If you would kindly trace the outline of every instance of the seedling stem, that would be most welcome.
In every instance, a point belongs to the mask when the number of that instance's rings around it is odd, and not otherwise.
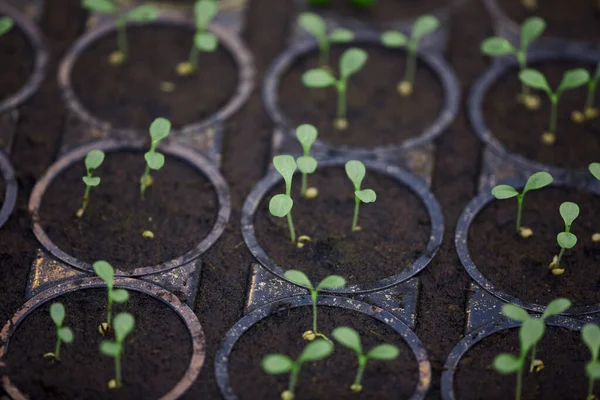
[[[354,193],[355,205],[352,226],[352,231],[357,231],[361,229],[358,225],[359,208],[361,201],[367,203],[371,203],[376,201],[376,193],[371,189],[361,189],[362,182],[366,174],[366,170],[364,165],[362,162],[355,160],[350,160],[345,165],[346,174],[352,182],[354,187]]]
[[[296,235],[292,218],[291,212],[293,205],[293,201],[291,197],[291,188],[293,177],[293,175],[297,168],[296,162],[292,156],[288,155],[281,155],[273,158],[273,164],[275,168],[284,179],[287,193],[275,195],[270,201],[269,208],[270,213],[275,216],[281,218],[285,216],[287,219],[291,242],[294,243],[296,240]]]
[[[65,311],[64,306],[60,303],[53,303],[50,308],[50,315],[56,327],[56,332],[57,338],[54,352],[44,354],[44,358],[52,358],[57,361],[60,361],[60,351],[62,342],[68,343],[72,343],[74,339],[72,330],[68,327],[63,327],[63,324],[65,316]]]
[[[91,188],[99,185],[101,180],[99,177],[94,177],[93,174],[94,170],[98,168],[102,163],[104,159],[104,152],[100,150],[91,150],[86,156],[85,161],[86,171],[86,175],[82,179],[86,186],[82,201],[82,204],[80,208],[76,213],[77,217],[82,217],[87,207],[89,200],[89,195]]]

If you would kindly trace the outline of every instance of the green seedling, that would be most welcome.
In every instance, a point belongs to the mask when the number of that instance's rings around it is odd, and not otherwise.
[[[144,154],[146,164],[144,173],[140,180],[140,193],[143,200],[144,194],[147,188],[153,184],[153,179],[150,174],[150,170],[159,170],[165,165],[165,158],[163,154],[156,151],[157,146],[161,140],[165,139],[169,134],[171,129],[171,125],[170,121],[164,118],[157,118],[152,123],[149,130],[151,139],[151,143],[149,151]]]
[[[567,71],[563,76],[562,80],[555,92],[552,91],[544,75],[540,72],[534,69],[524,69],[519,75],[521,82],[535,89],[542,90],[546,92],[552,104],[549,126],[549,131],[542,134],[542,142],[549,145],[553,144],[556,139],[557,111],[560,95],[566,90],[577,88],[587,83],[589,79],[589,74],[587,70],[583,69],[575,69]]]
[[[323,289],[336,289],[345,287],[346,282],[343,277],[336,275],[332,275],[325,277],[315,288],[304,273],[298,270],[287,270],[284,275],[286,279],[298,285],[306,287],[309,291],[311,296],[313,311],[313,325],[312,330],[307,330],[302,334],[303,339],[311,341],[319,337],[329,340],[326,336],[318,331],[317,324],[317,307],[318,293]]]
[[[349,327],[339,327],[332,330],[332,335],[339,343],[355,352],[358,359],[358,370],[354,382],[350,387],[352,391],[357,393],[362,391],[362,377],[368,360],[393,360],[397,358],[399,354],[399,350],[396,346],[389,344],[382,344],[375,347],[370,350],[365,354],[363,351],[359,334],[353,329]]]
[[[319,63],[322,68],[328,68],[329,60],[329,54],[331,43],[339,43],[350,42],[353,38],[353,32],[347,29],[338,28],[328,33],[324,20],[317,14],[310,12],[302,12],[298,18],[298,24],[315,38],[319,45],[320,55],[320,59]]]
[[[82,0],[82,6],[87,10],[99,13],[113,15],[116,21],[117,31],[117,50],[109,55],[109,64],[116,65],[122,64],[127,59],[129,52],[129,48],[126,33],[126,22],[148,22],[154,20],[158,17],[158,11],[155,6],[148,4],[141,5],[125,12],[121,11],[116,2],[111,0]]]
[[[286,190],[286,194],[278,194],[271,198],[269,205],[269,210],[272,215],[279,218],[287,217],[288,224],[290,235],[290,239],[293,244],[296,240],[296,236],[291,213],[293,205],[293,201],[291,197],[291,188],[293,176],[297,166],[296,162],[292,156],[286,155],[281,155],[273,158],[273,164],[275,168],[283,178],[285,182]]]
[[[402,96],[409,96],[413,91],[414,84],[417,65],[417,60],[416,55],[419,42],[422,38],[436,30],[439,26],[439,22],[437,18],[431,15],[425,15],[417,18],[412,28],[410,38],[398,31],[389,31],[382,33],[381,40],[385,46],[395,48],[406,47],[407,51],[407,61],[405,75],[402,81],[398,84],[397,89]]]
[[[590,323],[583,326],[581,333],[583,342],[588,348],[591,354],[591,360],[586,365],[585,370],[589,379],[587,400],[597,400],[597,397],[593,393],[595,381],[600,379],[600,361],[598,360],[600,348],[600,328],[595,324]]]
[[[62,342],[67,343],[72,343],[74,340],[74,336],[72,330],[68,327],[64,327],[63,324],[65,317],[65,310],[64,306],[60,303],[53,303],[50,307],[50,315],[56,327],[57,331],[57,339],[54,352],[50,352],[43,355],[46,358],[52,358],[57,361],[60,361],[60,351]]]
[[[529,237],[533,234],[533,230],[527,227],[522,227],[521,224],[522,212],[524,196],[528,191],[540,189],[549,185],[553,182],[553,178],[549,173],[542,171],[533,174],[529,177],[523,190],[521,193],[509,185],[498,185],[492,189],[492,193],[496,199],[502,200],[503,199],[507,199],[515,197],[517,198],[517,205],[516,232],[520,235],[525,238]]]
[[[334,122],[334,127],[339,130],[343,130],[347,128],[348,124],[346,117],[346,100],[347,82],[349,77],[361,69],[367,60],[368,56],[365,51],[357,48],[350,48],[345,51],[340,58],[339,67],[340,78],[336,79],[327,69],[323,68],[312,69],[305,72],[301,78],[305,86],[313,88],[322,88],[332,86],[336,88],[338,96],[336,118]]]
[[[264,357],[261,364],[265,372],[271,375],[276,375],[286,373],[290,373],[289,385],[287,390],[281,393],[281,400],[293,400],[295,396],[295,389],[297,382],[299,373],[303,364],[307,362],[312,362],[321,360],[329,356],[333,351],[334,347],[332,343],[321,339],[307,344],[298,358],[294,361],[290,357],[283,354],[270,354]]]
[[[197,0],[194,6],[194,11],[196,27],[196,31],[194,35],[193,41],[188,60],[184,62],[179,63],[176,68],[176,72],[181,76],[188,76],[197,71],[200,57],[200,52],[211,52],[215,51],[218,45],[218,39],[216,35],[207,31],[207,27],[210,22],[219,11],[218,1],[210,0]]]
[[[82,217],[87,207],[89,200],[89,195],[91,188],[99,185],[101,181],[101,177],[94,177],[93,174],[94,170],[96,169],[103,163],[105,155],[103,151],[99,150],[92,150],[87,154],[85,159],[86,175],[82,179],[86,187],[83,197],[81,206],[76,213],[77,217]]]
[[[595,70],[594,74],[590,78],[587,85],[587,93],[585,105],[582,112],[577,110],[572,113],[571,117],[574,122],[578,123],[582,123],[587,120],[591,120],[597,118],[599,114],[599,111],[597,107],[595,107],[595,97],[597,85],[600,80],[600,63],[598,63]]]
[[[296,130],[296,136],[303,149],[303,155],[296,160],[298,168],[302,175],[301,195],[306,198],[314,198],[318,195],[318,191],[315,187],[307,188],[307,175],[314,173],[318,165],[317,161],[314,157],[310,156],[310,150],[318,135],[317,129],[313,125],[307,124],[302,124]]]
[[[524,21],[521,27],[521,42],[518,50],[507,40],[501,37],[492,37],[484,40],[481,45],[481,52],[492,57],[512,54],[516,57],[521,71],[527,69],[527,51],[530,44],[542,35],[546,27],[546,23],[541,17],[530,17]],[[522,91],[519,97],[519,101],[525,105],[529,109],[534,110],[540,108],[540,101],[539,97],[530,93],[530,88],[526,83],[522,83]]]
[[[13,20],[9,17],[5,16],[1,17],[0,18],[0,37],[7,33],[13,28],[14,24]]]
[[[359,207],[361,202],[368,203],[376,202],[376,193],[371,189],[361,189],[362,182],[366,174],[366,170],[364,165],[362,162],[355,160],[350,160],[345,165],[345,170],[347,175],[352,182],[354,187],[355,207],[352,225],[352,231],[359,231],[361,228],[358,224]]]
[[[113,302],[118,303],[125,303],[129,298],[129,294],[127,290],[123,289],[114,289],[114,269],[107,261],[98,261],[93,264],[93,268],[97,276],[103,280],[107,288],[107,317],[106,322],[104,322],[98,327],[100,333],[104,335],[111,330],[112,308]]]
[[[123,312],[116,315],[113,322],[115,337],[115,341],[109,341],[105,340],[100,343],[100,351],[103,355],[114,358],[115,378],[108,382],[109,388],[114,389],[122,387],[121,366],[121,359],[124,349],[124,339],[133,331],[135,324],[135,318],[129,313]]]
[[[563,202],[559,208],[560,214],[564,221],[565,225],[565,230],[557,235],[557,241],[561,249],[558,255],[554,256],[552,261],[549,266],[553,274],[557,276],[564,274],[564,268],[561,268],[560,263],[566,249],[571,249],[577,244],[577,238],[574,234],[570,232],[572,223],[579,215],[579,207],[577,204],[570,202]]]

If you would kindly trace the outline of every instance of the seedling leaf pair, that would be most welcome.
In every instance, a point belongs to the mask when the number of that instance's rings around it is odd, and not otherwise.
[[[74,340],[74,336],[72,330],[68,327],[63,327],[64,320],[66,315],[64,306],[60,303],[53,303],[50,307],[50,314],[51,318],[55,325],[57,330],[57,339],[54,352],[44,354],[44,357],[50,357],[56,360],[56,361],[60,361],[60,351],[62,342],[67,343],[72,343]]]
[[[352,225],[352,231],[360,230],[358,223],[358,218],[360,202],[371,203],[376,201],[376,193],[371,189],[361,189],[361,185],[366,173],[366,168],[362,162],[355,160],[350,160],[345,165],[345,170],[354,187],[355,201],[355,207]]]
[[[114,358],[115,366],[115,379],[108,383],[110,388],[119,388],[122,386],[121,369],[121,358],[123,351],[123,344],[126,337],[133,331],[135,324],[135,318],[129,313],[123,312],[116,315],[113,322],[115,337],[115,341],[102,341],[100,344],[100,352],[106,356]]]
[[[302,12],[298,18],[298,24],[315,38],[319,44],[320,54],[320,67],[327,67],[329,62],[329,51],[332,43],[339,43],[348,42],[352,40],[354,36],[351,30],[340,28],[336,28],[328,34],[327,31],[325,21],[317,14],[309,12]]]
[[[93,172],[103,163],[105,156],[104,152],[100,150],[91,150],[86,156],[84,161],[86,169],[86,176],[82,177],[82,179],[86,187],[83,197],[81,206],[76,214],[78,218],[79,217],[83,216],[89,202],[89,195],[91,188],[99,185],[101,181],[100,177],[93,176]]]
[[[292,156],[288,155],[281,155],[273,158],[273,163],[275,168],[284,179],[287,193],[275,195],[270,201],[269,206],[269,210],[272,215],[280,218],[287,217],[288,224],[290,235],[290,239],[293,244],[296,240],[296,236],[291,213],[293,202],[291,195],[291,188],[293,176],[297,168],[296,162]]]
[[[150,150],[143,155],[146,162],[145,170],[143,175],[140,179],[140,193],[143,200],[144,194],[147,188],[152,185],[153,179],[150,174],[150,170],[159,170],[165,165],[165,158],[163,154],[156,151],[156,149],[160,141],[166,138],[169,134],[171,129],[171,125],[170,121],[164,118],[157,118],[152,123],[149,129],[151,141]]]
[[[592,399],[594,398],[593,394],[594,384],[596,380],[600,379],[600,363],[598,359],[599,358],[600,344],[600,328],[595,324],[585,324],[581,331],[583,343],[588,347],[591,354],[591,360],[586,365],[585,370],[589,379],[587,399]]]
[[[124,289],[114,289],[114,269],[108,262],[100,260],[102,261],[96,261],[93,265],[94,272],[106,284],[107,290],[107,318],[105,323],[101,324],[99,329],[101,333],[105,334],[107,332],[111,329],[112,307],[113,302],[122,303],[128,301],[129,297],[128,291]]]
[[[218,46],[218,39],[216,35],[211,32],[207,31],[208,24],[215,17],[219,10],[218,2],[213,0],[197,0],[194,6],[194,11],[196,30],[194,34],[192,46],[189,54],[188,61],[182,62],[176,65],[176,70],[179,75],[184,76],[190,75],[198,69],[200,52],[212,52],[216,50]]]
[[[311,192],[314,195],[307,195],[307,175],[314,173],[318,165],[317,161],[314,157],[310,156],[310,150],[318,135],[317,129],[312,125],[308,124],[304,124],[297,127],[296,132],[296,136],[303,150],[303,155],[297,158],[297,166],[302,174],[302,178],[301,195],[304,197],[311,198],[316,196],[316,190],[314,187]]]
[[[559,208],[560,214],[565,224],[565,229],[557,235],[557,241],[561,249],[558,255],[554,257],[549,267],[554,275],[562,275],[564,272],[564,268],[561,268],[560,263],[565,251],[574,247],[577,242],[577,238],[574,234],[570,232],[572,223],[579,215],[580,210],[577,204],[570,202],[563,202]]]

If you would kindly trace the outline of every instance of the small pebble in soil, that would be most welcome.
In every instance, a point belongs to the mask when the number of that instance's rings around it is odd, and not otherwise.
[[[578,110],[576,110],[571,113],[571,120],[575,123],[581,124],[581,123],[585,122],[585,118],[586,120],[584,113]]]
[[[555,136],[553,133],[549,132],[545,132],[541,137],[541,140],[543,144],[549,145],[553,145],[555,142]]]
[[[309,199],[313,199],[317,197],[319,193],[317,188],[313,187],[308,187],[305,194],[305,198]]]
[[[600,242],[600,233],[594,233],[592,236],[592,241],[596,242]]]
[[[298,237],[297,243],[297,247],[299,248],[303,248],[305,244],[305,243],[313,241],[312,240],[309,236],[305,235],[302,235]]]
[[[181,62],[177,64],[176,69],[177,74],[182,77],[191,75],[194,71],[193,65],[189,62]]]
[[[162,81],[160,84],[160,90],[166,93],[171,93],[175,91],[175,84],[171,82],[167,81]]]
[[[523,103],[526,108],[533,111],[539,109],[541,105],[541,101],[539,97],[540,96],[529,94],[531,95],[524,96]]]
[[[109,64],[115,66],[121,65],[125,60],[125,56],[122,52],[118,51],[113,51],[109,56],[108,61],[109,59]]]
[[[533,231],[531,228],[525,227],[520,227],[519,233],[521,237],[526,238],[528,238],[532,236],[533,235]]]
[[[336,118],[334,121],[334,127],[339,130],[343,130],[347,129],[348,125],[348,123],[347,119],[343,118]]]
[[[410,82],[406,81],[402,81],[398,84],[397,89],[398,93],[403,96],[408,96],[412,94],[413,90],[413,84]]]
[[[142,235],[144,238],[153,239],[154,237],[154,236],[153,232],[149,230],[144,230],[146,231],[143,231]]]

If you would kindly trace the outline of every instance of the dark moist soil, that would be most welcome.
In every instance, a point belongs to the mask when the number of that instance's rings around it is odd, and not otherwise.
[[[189,332],[181,319],[170,307],[147,295],[131,291],[128,303],[114,305],[114,312],[128,311],[135,316],[135,328],[125,341],[122,361],[123,387],[117,391],[108,390],[107,384],[114,376],[114,360],[98,352],[101,340],[114,340],[113,334],[103,337],[98,331],[99,324],[106,320],[106,291],[102,289],[88,289],[64,295],[54,300],[63,304],[66,311],[65,325],[73,330],[75,341],[71,344],[62,344],[60,353],[61,362],[57,363],[43,357],[45,353],[54,351],[56,340],[55,328],[49,314],[50,302],[35,310],[17,329],[11,338],[7,358],[8,376],[21,391],[33,398],[55,399],[78,398],[95,399],[116,398],[121,399],[144,398],[157,398],[171,390],[185,373],[192,355],[192,347]]]
[[[546,333],[538,345],[536,358],[544,361],[544,368],[538,373],[528,373],[530,356],[526,361],[527,369],[524,373],[523,386],[523,400],[542,399],[586,399],[588,380],[585,373],[585,365],[591,356],[583,343],[579,332],[557,327],[547,327]],[[516,381],[516,375],[501,375],[492,368],[493,361],[497,354],[504,353],[519,354],[518,328],[502,331],[484,339],[467,352],[460,363],[455,378],[455,398],[467,400],[472,399],[510,399],[514,397]]]
[[[331,331],[338,326],[348,326],[358,331],[365,351],[379,344],[388,343],[396,345],[400,350],[400,356],[392,361],[369,361],[364,374],[363,391],[359,396],[349,389],[354,380],[357,366],[355,353],[334,341],[335,349],[331,356],[319,362],[304,364],[300,372],[296,389],[296,399],[381,399],[385,398],[404,399],[410,398],[414,391],[418,380],[418,365],[411,350],[394,330],[373,318],[357,312],[331,307],[318,307],[319,329],[332,340]],[[243,335],[235,346],[229,361],[229,371],[231,382],[236,394],[242,399],[278,399],[283,391],[287,389],[289,374],[271,376],[265,373],[261,366],[262,359],[267,355],[273,353],[283,353],[295,359],[299,356],[307,342],[300,338],[303,332],[312,328],[312,308],[308,306],[291,309],[282,304],[282,310],[256,325]]]
[[[15,94],[25,85],[33,70],[34,62],[33,50],[25,35],[15,23],[11,30],[0,38],[0,53],[2,56],[2,62],[0,62],[0,102]],[[0,13],[0,17],[5,16]]]
[[[584,169],[592,162],[597,160],[600,153],[600,118],[581,124],[576,124],[571,119],[571,113],[575,110],[582,110],[585,104],[587,92],[587,86],[564,92],[559,99],[556,138],[554,145],[546,145],[541,142],[541,135],[549,129],[551,103],[545,92],[537,92],[541,100],[542,107],[536,111],[529,111],[516,100],[521,91],[521,85],[518,79],[518,71],[514,69],[498,81],[485,96],[483,107],[484,119],[491,131],[509,151],[522,155],[529,159],[559,167]],[[557,88],[565,71],[574,68],[586,68],[593,74],[592,66],[584,64],[562,63],[533,64],[532,67],[541,71],[547,78],[552,89]],[[600,105],[600,96],[597,92],[595,105]]]
[[[538,0],[537,8],[533,10],[528,9],[522,5],[522,0],[502,0],[501,7],[510,18],[520,24],[527,18],[533,16],[539,16],[546,20],[547,26],[544,36],[550,36],[571,40],[597,41],[600,36],[600,11],[595,0],[580,0],[572,2],[561,0]]]
[[[101,184],[91,190],[88,208],[81,219],[74,216],[80,206],[85,186],[81,180],[86,171],[82,161],[59,175],[43,196],[39,220],[52,241],[66,253],[86,262],[101,260],[109,261],[116,268],[128,271],[141,267],[159,264],[183,255],[199,244],[210,231],[216,219],[217,201],[215,192],[207,178],[179,159],[168,157],[162,170],[151,172],[155,183],[146,191],[145,200],[141,200],[139,181],[145,166],[143,154],[134,152],[107,153],[103,164],[96,170],[95,175],[101,177]],[[155,234],[153,239],[144,238],[141,233],[145,230],[150,230]]]
[[[221,109],[234,94],[237,83],[237,72],[233,57],[221,46],[213,53],[201,53],[198,72],[189,77],[179,77],[175,71],[178,62],[187,61],[191,47],[193,34],[189,29],[153,25],[149,27],[130,27],[127,32],[130,49],[129,60],[116,68],[108,64],[108,55],[116,49],[116,35],[112,34],[93,43],[74,64],[72,75],[73,87],[77,96],[86,108],[96,117],[107,121],[119,128],[146,129],[156,117],[169,118],[175,127],[200,122]],[[163,82],[169,82],[175,85],[174,91],[170,93],[160,89]]]
[[[546,188],[541,190],[529,192],[525,195],[522,225],[532,228],[535,234],[526,240],[515,233],[516,199],[496,200],[486,207],[476,218],[470,230],[468,244],[471,256],[476,266],[497,288],[524,300],[544,304],[557,297],[565,297],[571,299],[578,306],[600,303],[600,271],[597,267],[600,257],[600,244],[592,242],[593,233],[600,231],[600,216],[597,212],[600,206],[600,197],[589,193],[555,188]],[[571,230],[578,238],[578,242],[574,248],[566,251],[561,264],[565,269],[564,275],[556,277],[547,268],[552,259],[561,250],[556,241],[556,235],[564,229],[564,222],[559,213],[559,205],[565,201],[575,202],[580,208],[580,214],[573,224]]]
[[[345,131],[336,130],[333,125],[337,107],[337,91],[334,87],[320,88],[306,88],[302,82],[302,76],[305,71],[319,67],[319,52],[312,52],[296,61],[283,77],[279,91],[279,99],[282,110],[295,124],[309,123],[318,127],[320,139],[334,146],[362,147],[367,148],[390,145],[399,145],[402,141],[421,135],[437,118],[442,107],[443,91],[437,76],[421,62],[418,66],[413,94],[409,97],[402,97],[396,90],[397,84],[403,79],[406,60],[405,54],[401,51],[373,45],[374,46],[357,46],[368,52],[369,57],[364,67],[349,78],[347,93],[347,118],[349,125]],[[330,63],[337,72],[340,56],[349,46],[335,46],[331,49]]]
[[[300,249],[290,242],[287,218],[276,218],[269,213],[268,207],[270,199],[276,194],[285,192],[285,184],[278,185],[263,199],[255,217],[255,227],[258,240],[268,256],[283,268],[303,270],[314,283],[331,274],[341,275],[351,284],[373,282],[399,273],[405,269],[425,251],[431,230],[428,214],[419,199],[410,191],[391,178],[368,171],[361,187],[376,190],[377,202],[370,204],[361,204],[358,223],[363,229],[357,233],[351,231],[354,208],[354,189],[343,168],[321,168],[307,179],[309,186],[315,186],[320,191],[317,199],[307,200],[300,196],[300,175],[295,176],[292,187],[294,203],[292,214],[297,236],[308,235],[313,240]]]

